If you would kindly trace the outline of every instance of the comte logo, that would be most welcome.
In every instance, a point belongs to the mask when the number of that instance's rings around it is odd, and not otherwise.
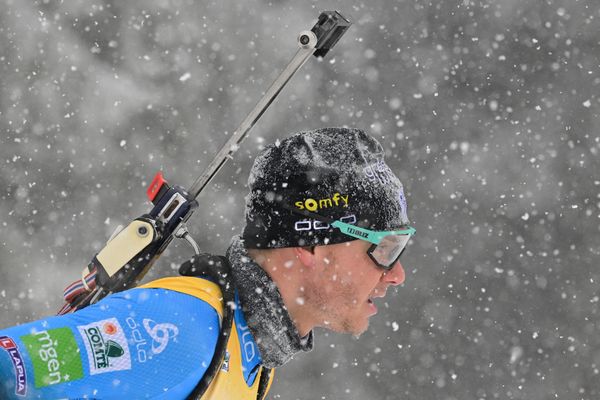
[[[87,351],[90,373],[92,375],[114,371],[127,370],[131,369],[131,358],[127,341],[120,325],[116,318],[112,318],[99,321],[83,326],[78,326],[77,329],[82,337]]]
[[[118,332],[118,328],[117,327],[114,323],[110,322],[108,322],[104,324],[103,329],[104,333],[108,334],[109,335],[113,335],[117,333]]]

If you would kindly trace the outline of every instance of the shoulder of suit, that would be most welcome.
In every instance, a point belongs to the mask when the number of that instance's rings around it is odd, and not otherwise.
[[[181,276],[175,277],[168,277],[159,279],[140,286],[140,289],[148,288],[153,289],[162,289],[171,290],[193,296],[202,300],[208,303],[216,310],[221,318],[223,314],[222,292],[217,284],[206,279],[197,277]]]

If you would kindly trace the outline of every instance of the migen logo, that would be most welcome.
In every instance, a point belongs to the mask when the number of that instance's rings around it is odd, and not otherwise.
[[[38,388],[79,379],[83,378],[83,369],[78,346],[73,333],[70,328],[65,327],[55,329],[45,330],[32,334],[20,337],[29,353],[33,367],[35,387]]]
[[[314,212],[320,209],[338,206],[343,203],[342,207],[348,207],[349,201],[349,195],[341,195],[340,193],[336,193],[330,198],[318,199],[318,200],[310,198],[305,199],[294,203],[297,208],[301,210],[307,209],[306,210]]]

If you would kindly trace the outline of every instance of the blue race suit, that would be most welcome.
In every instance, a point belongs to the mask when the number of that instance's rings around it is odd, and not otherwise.
[[[175,277],[160,279],[142,287],[114,294],[93,305],[71,314],[36,321],[0,331],[0,399],[185,399],[200,380],[209,365],[216,347],[222,310],[219,287],[210,281],[193,277]],[[240,307],[236,307],[231,337],[228,343],[226,356],[221,368],[202,399],[256,398],[258,376],[262,372],[258,348],[249,332]]]

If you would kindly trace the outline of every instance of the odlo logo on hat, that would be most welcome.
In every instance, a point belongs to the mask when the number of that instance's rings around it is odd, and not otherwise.
[[[306,209],[306,210],[314,212],[321,209],[337,206],[348,207],[349,201],[349,195],[343,195],[339,193],[335,193],[333,196],[326,198],[316,200],[312,198],[307,198],[300,201],[295,202],[294,204],[298,209],[302,210]]]

